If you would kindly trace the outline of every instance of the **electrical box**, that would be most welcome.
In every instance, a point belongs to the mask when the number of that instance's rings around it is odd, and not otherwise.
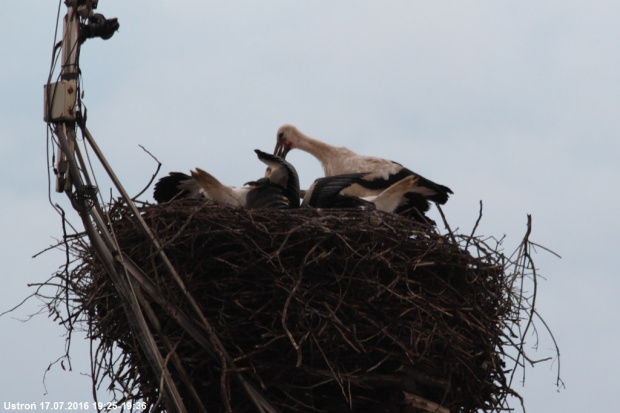
[[[76,119],[77,85],[75,81],[69,80],[65,80],[44,86],[44,122],[73,121]]]

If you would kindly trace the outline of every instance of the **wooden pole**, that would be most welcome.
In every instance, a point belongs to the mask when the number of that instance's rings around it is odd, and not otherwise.
[[[95,152],[96,155],[121,195],[127,203],[134,213],[140,227],[147,236],[155,248],[158,254],[162,259],[170,274],[183,292],[185,297],[201,322],[203,327],[207,332],[209,339],[211,352],[215,360],[221,360],[221,367],[230,369],[235,377],[242,386],[252,401],[259,412],[270,413],[277,413],[278,410],[242,375],[236,367],[233,360],[221,342],[214,329],[201,311],[200,307],[188,290],[162,248],[159,242],[127,193],[111,167],[108,163],[99,147],[87,128],[82,125],[82,133]],[[129,273],[135,274],[130,269]],[[127,268],[127,264],[123,264]]]
[[[117,251],[111,250],[103,238],[112,239],[104,225],[95,226],[91,220],[90,211],[92,211],[90,203],[95,201],[83,196],[86,191],[81,181],[75,157],[69,146],[69,142],[64,129],[66,125],[59,125],[56,132],[61,149],[65,154],[70,176],[73,176],[72,181],[76,192],[70,195],[72,205],[82,220],[84,227],[98,258],[102,263],[118,292],[130,325],[140,345],[156,376],[163,378],[164,386],[172,399],[169,407],[180,413],[186,412],[182,399],[173,381],[164,365],[163,358],[159,351],[156,343],[150,332],[134,291],[128,282],[127,277],[123,277],[116,267],[114,256],[120,255]]]

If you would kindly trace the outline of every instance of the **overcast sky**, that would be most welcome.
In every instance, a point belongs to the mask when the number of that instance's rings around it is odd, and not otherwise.
[[[149,180],[157,165],[138,145],[143,145],[163,163],[162,171],[186,171],[199,165],[227,184],[240,185],[264,172],[252,149],[273,150],[278,126],[291,122],[308,135],[362,153],[391,158],[456,192],[444,208],[451,226],[468,233],[476,221],[480,199],[485,207],[479,234],[503,237],[507,253],[516,247],[524,234],[527,214],[533,214],[532,240],[562,255],[561,260],[541,249],[535,258],[541,276],[537,308],[551,328],[561,349],[561,374],[567,388],[556,391],[556,360],[527,369],[525,385],[515,387],[524,397],[528,412],[566,412],[607,411],[617,404],[620,330],[620,277],[617,255],[619,226],[620,144],[620,3],[608,1],[331,1],[142,1],[100,0],[98,12],[120,19],[121,29],[110,41],[88,40],[81,49],[81,66],[89,128],[130,194],[137,194]],[[43,282],[65,262],[59,250],[31,258],[63,235],[59,217],[48,201],[47,131],[42,120],[42,87],[49,73],[58,2],[37,0],[5,3],[0,7],[1,62],[0,103],[2,230],[0,249],[3,265],[0,313],[14,306],[34,290],[26,284]],[[91,401],[88,342],[78,337],[72,342],[72,372],[54,364],[43,383],[45,371],[64,351],[63,330],[45,315],[22,322],[42,304],[34,300],[0,320],[0,402]],[[323,172],[315,158],[295,150],[287,158],[297,166],[303,188]],[[535,359],[553,356],[551,340],[543,332]],[[66,197],[52,192],[51,201],[71,210]],[[110,185],[101,175],[100,189],[109,195]]]

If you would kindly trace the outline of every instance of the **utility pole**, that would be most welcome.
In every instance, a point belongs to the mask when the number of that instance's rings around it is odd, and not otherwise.
[[[101,14],[94,12],[98,4],[98,0],[65,0],[67,12],[63,20],[63,37],[60,45],[62,50],[60,80],[56,82],[45,85],[44,94],[44,120],[49,123],[54,123],[56,129],[62,129],[67,140],[68,149],[71,153],[75,151],[76,125],[78,113],[78,94],[79,62],[80,46],[89,38],[99,37],[107,40],[118,30],[119,26],[117,19],[107,19]],[[55,166],[56,182],[56,192],[72,193],[73,180],[80,178],[70,173],[67,161],[67,153],[63,150],[60,141],[57,150],[57,161]],[[87,22],[82,23],[80,18]]]
[[[86,172],[86,167],[76,144],[76,126],[85,127],[85,122],[79,111],[79,62],[80,46],[89,38],[100,37],[108,40],[118,29],[119,25],[117,19],[106,19],[103,15],[93,13],[99,0],[65,0],[67,11],[63,21],[63,37],[61,43],[61,68],[59,81],[44,85],[44,121],[48,123],[57,140],[57,161],[55,166],[56,192],[65,192],[71,201],[72,206],[78,213],[93,247],[116,288],[128,318],[131,327],[157,377],[161,377],[169,400],[168,407],[175,412],[183,413],[187,411],[178,390],[164,365],[164,359],[158,349],[157,344],[150,332],[131,282],[127,277],[123,267],[115,256],[118,252],[113,238],[108,229],[96,197],[96,189],[90,184],[90,180]],[[97,156],[103,157],[97,147]],[[90,134],[89,139],[95,144]]]
[[[63,20],[63,31],[60,81],[53,84],[46,85],[45,92],[45,109],[44,119],[48,122],[56,122],[56,128],[62,128],[67,140],[68,150],[73,152],[75,148],[75,142],[76,132],[75,128],[77,96],[78,59],[80,46],[78,41],[79,25],[79,20],[76,7],[68,7],[67,12]],[[68,170],[66,153],[61,149],[63,145],[59,144],[57,150],[57,162],[55,166],[56,178],[56,191],[69,193],[72,188],[72,177]]]
[[[275,413],[279,411],[236,369],[234,361],[230,357],[194,299],[187,291],[182,281],[153,234],[107,162],[91,134],[86,127],[80,104],[80,79],[79,58],[81,45],[89,38],[109,39],[120,28],[117,19],[108,19],[92,10],[97,8],[98,0],[65,0],[67,11],[63,23],[63,38],[59,45],[62,49],[59,81],[44,85],[44,121],[48,123],[57,141],[57,161],[54,167],[56,178],[56,192],[65,192],[81,219],[86,233],[92,246],[116,289],[132,331],[152,369],[154,376],[161,379],[166,408],[171,412],[186,413],[187,409],[147,323],[136,290],[142,288],[149,292],[149,283],[141,279],[141,271],[125,260],[123,253],[118,248],[102,208],[96,196],[97,188],[92,184],[87,172],[87,167],[76,143],[76,127],[80,128],[86,141],[93,150],[116,187],[134,213],[140,227],[149,238],[171,274],[185,293],[192,307],[200,319],[202,328],[189,329],[189,334],[214,354],[214,360],[219,361],[224,358],[226,363],[221,367],[233,369],[233,375],[247,392],[260,413]],[[198,411],[207,413],[201,402],[197,399]],[[178,316],[178,312],[172,308],[171,312]],[[206,337],[202,329],[207,331]]]

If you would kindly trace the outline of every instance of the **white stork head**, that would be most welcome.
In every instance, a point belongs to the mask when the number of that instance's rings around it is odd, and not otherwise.
[[[278,156],[284,159],[289,151],[295,147],[299,146],[299,142],[301,138],[301,134],[299,130],[294,126],[289,124],[285,124],[278,129],[277,136],[277,141],[276,146],[274,151],[274,155]]]

